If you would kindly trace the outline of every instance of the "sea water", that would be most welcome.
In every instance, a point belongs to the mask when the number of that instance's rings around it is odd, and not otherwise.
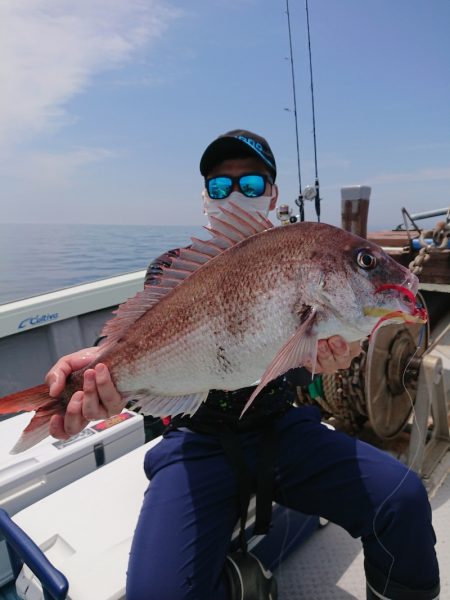
[[[185,246],[190,243],[190,235],[208,237],[200,226],[174,226],[88,225],[52,224],[44,225],[22,224],[0,224],[0,304],[71,286],[128,272],[147,268],[150,261],[169,249]]]

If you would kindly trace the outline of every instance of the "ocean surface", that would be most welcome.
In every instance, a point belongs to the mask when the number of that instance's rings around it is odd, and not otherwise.
[[[146,268],[151,260],[167,250],[189,244],[191,235],[204,237],[207,233],[199,226],[170,226],[64,225],[56,224],[42,225],[20,224],[0,224],[0,304],[75,285]]]

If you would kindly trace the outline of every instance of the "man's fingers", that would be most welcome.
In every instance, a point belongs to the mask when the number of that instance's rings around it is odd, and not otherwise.
[[[355,358],[361,354],[362,350],[361,344],[361,340],[359,341],[352,342],[349,344],[350,350],[350,355],[352,359]]]
[[[74,393],[67,407],[64,419],[64,431],[70,436],[75,435],[85,428],[89,421],[89,419],[84,418],[82,410],[85,401],[84,392],[80,390]]]
[[[87,369],[84,374],[84,379],[83,392],[84,396],[82,408],[82,414],[86,420],[93,420],[106,418],[109,415],[103,405],[101,404],[97,389],[96,380],[96,373],[94,369]]]
[[[109,371],[105,365],[100,363],[95,366],[95,379],[98,396],[103,406],[107,412],[109,417],[121,412],[125,404],[113,383],[111,379]]]
[[[338,367],[333,354],[326,340],[319,340],[317,348],[317,355],[316,372],[330,374],[336,371],[340,367]]]
[[[65,415],[53,415],[50,420],[49,427],[49,433],[54,437],[60,439],[66,439],[78,433],[85,428],[88,422],[83,416],[82,411],[83,395],[83,391],[77,391],[72,397],[67,407]]]
[[[350,346],[342,337],[338,336],[333,336],[327,340],[327,344],[332,357],[338,368],[348,368],[350,365],[352,359],[350,355]]]
[[[45,381],[49,387],[49,392],[51,397],[57,397],[63,391],[65,384],[67,378],[72,371],[71,367],[65,358],[59,360],[54,366],[47,374],[45,378]]]
[[[67,434],[64,428],[64,416],[60,415],[53,415],[50,420],[49,427],[49,434],[54,437],[58,439],[68,439],[71,435]]]
[[[319,340],[318,344],[317,365],[317,372],[331,374],[340,369],[345,369],[349,368],[353,358],[358,355],[360,351],[359,342],[349,344],[340,336],[333,336],[327,339]]]
[[[99,351],[99,347],[90,347],[65,356],[59,359],[46,375],[45,380],[50,389],[50,395],[53,397],[57,397],[63,391],[67,377],[74,371],[84,368],[96,357]]]

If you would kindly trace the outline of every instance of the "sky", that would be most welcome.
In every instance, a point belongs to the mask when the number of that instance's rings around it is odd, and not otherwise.
[[[204,225],[201,198],[203,184],[198,168],[201,153],[214,138],[231,129],[244,128],[267,137],[277,160],[280,203],[293,204],[299,192],[294,112],[286,0],[0,0],[0,196],[2,204],[0,223],[89,223],[93,224]],[[322,200],[322,221],[340,224],[341,186],[368,185],[372,188],[369,230],[400,224],[402,206],[412,213],[449,206],[450,164],[450,0],[309,0],[319,178]],[[304,0],[289,0],[299,133],[302,188],[314,182],[311,100]],[[306,203],[306,219],[315,220],[313,204]]]

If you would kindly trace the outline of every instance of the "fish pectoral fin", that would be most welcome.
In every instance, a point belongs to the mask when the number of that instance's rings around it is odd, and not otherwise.
[[[313,310],[307,319],[284,345],[274,358],[264,373],[259,384],[252,394],[241,413],[241,417],[250,406],[255,398],[264,387],[271,381],[291,369],[303,366],[308,360],[312,361],[314,371],[317,354],[317,349],[318,337],[313,332],[313,324],[317,313]]]
[[[179,414],[188,415],[193,415],[208,396],[209,390],[201,392],[176,396],[159,396],[143,391],[136,394],[129,395],[128,400],[134,403],[134,408],[139,407],[142,414],[147,415],[151,415],[157,417],[174,416]]]

